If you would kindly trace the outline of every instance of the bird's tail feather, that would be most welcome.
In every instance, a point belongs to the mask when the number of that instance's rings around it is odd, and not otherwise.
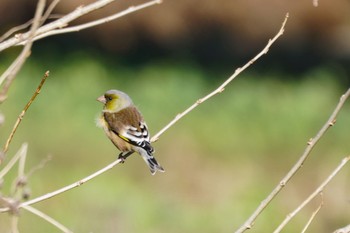
[[[152,154],[147,152],[146,150],[142,150],[141,152],[140,150],[140,154],[148,166],[153,176],[157,171],[161,172],[163,172],[165,171],[162,167],[157,161]]]

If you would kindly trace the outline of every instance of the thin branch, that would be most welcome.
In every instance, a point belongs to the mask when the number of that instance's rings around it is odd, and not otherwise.
[[[18,208],[31,205],[48,199],[63,193],[71,189],[78,187],[96,177],[102,174],[111,169],[122,161],[121,159],[116,159],[113,163],[109,164],[103,168],[92,174],[76,182],[57,190],[38,197],[34,199],[19,204]],[[0,213],[2,212],[6,212],[10,210],[10,208],[0,208]]]
[[[23,143],[21,147],[18,151],[7,164],[0,172],[0,180],[8,173],[20,157],[25,153],[25,154],[27,153],[27,149],[28,145],[27,143]]]
[[[110,16],[93,21],[83,24],[75,26],[59,29],[52,30],[37,36],[34,39],[34,41],[47,37],[54,35],[67,33],[80,31],[89,28],[102,24],[109,22],[126,15],[134,12],[151,6],[157,4],[159,4],[163,1],[159,0],[153,0],[136,6],[132,6],[125,10],[117,13]]]
[[[285,186],[289,181],[297,172],[300,169],[314,147],[328,129],[336,123],[336,118],[339,112],[343,106],[350,94],[350,87],[346,92],[346,93],[342,95],[336,107],[330,117],[314,138],[312,138],[307,142],[307,146],[298,161],[294,165],[291,169],[286,175],[273,190],[261,203],[258,207],[248,219],[235,233],[240,233],[252,228],[253,224],[256,219],[260,214]]]
[[[11,233],[19,233],[18,227],[18,223],[19,217],[16,215],[12,215],[11,218]]]
[[[14,27],[10,29],[0,37],[0,42],[1,42],[16,32],[17,32],[21,30],[25,29],[31,25],[33,21],[33,19],[30,19],[30,20],[21,25],[17,26]]]
[[[72,233],[74,232],[70,230],[66,227],[60,223],[56,220],[42,212],[38,210],[37,209],[30,206],[23,206],[23,208],[50,223],[62,231],[62,232],[67,233]]]
[[[38,170],[43,168],[52,158],[52,156],[50,155],[48,156],[42,160],[39,164],[32,168],[31,169],[26,175],[27,179],[29,179],[29,178],[32,174]]]
[[[27,181],[24,170],[25,170],[25,166],[27,155],[27,145],[26,144],[25,153],[22,153],[19,159],[18,172],[17,178],[14,181],[12,185],[12,196],[14,197],[19,188],[23,188],[26,185]]]
[[[19,207],[20,208],[24,206],[28,206],[42,201],[48,199],[65,192],[71,189],[78,187],[82,184],[88,181],[109,170],[122,161],[119,159],[87,177],[82,179],[79,181],[52,192],[43,195],[36,198],[20,204]],[[255,57],[244,66],[241,68],[237,69],[235,73],[227,80],[215,91],[203,98],[198,101],[195,105],[199,104],[199,102],[203,102],[208,99],[212,96],[218,93],[223,91],[224,87],[240,73],[249,66],[260,57],[264,54],[267,53],[269,48],[274,42],[277,38],[283,34],[285,24],[289,15],[287,14],[285,19],[279,32],[273,39],[269,41],[267,46]],[[176,122],[173,122],[169,125],[159,133],[156,135],[156,139],[168,128]],[[184,115],[186,114],[191,110],[197,106],[192,106],[182,114]],[[9,208],[0,208],[0,212],[5,212],[9,210]]]
[[[71,22],[91,12],[101,8],[117,0],[100,0],[92,3],[86,6],[81,6],[75,9],[75,10],[59,19],[45,25],[44,25],[37,30],[35,36],[37,36],[59,28],[63,28],[68,26],[70,22]],[[1,43],[0,44],[0,52],[8,48],[18,44],[25,41],[29,38],[29,33],[23,33],[23,34],[11,38]],[[152,0],[154,1],[148,1],[150,2],[161,3],[161,0],[156,1]]]
[[[223,83],[216,89],[215,90],[204,97],[196,101],[193,105],[188,108],[183,112],[179,114],[168,124],[155,135],[152,137],[151,142],[154,142],[158,140],[160,135],[161,135],[172,126],[179,120],[190,112],[195,108],[199,106],[199,105],[215,95],[223,92],[226,86],[234,79],[243,71],[251,65],[262,56],[267,53],[270,47],[284,32],[285,25],[289,16],[289,14],[287,13],[280,29],[273,39],[270,39],[264,49],[252,59],[242,67],[235,70],[234,74],[233,74]]]
[[[350,159],[350,156],[349,156],[345,158],[341,161],[341,162],[336,168],[327,178],[309,197],[292,212],[289,214],[287,216],[284,220],[277,228],[274,232],[275,233],[276,233],[280,232],[291,219],[302,209],[312,200],[324,190],[324,189],[328,184],[337,174],[344,166]]]
[[[301,232],[301,233],[305,233],[308,228],[315,217],[323,206],[324,205],[323,194],[322,192],[320,193],[321,201],[318,207],[312,214],[310,218],[305,226]]]
[[[16,131],[18,127],[26,113],[28,109],[37,96],[40,92],[42,87],[46,80],[49,75],[49,71],[46,71],[39,85],[31,98],[22,111],[17,119],[17,120],[13,128],[11,133],[8,138],[2,151],[4,155],[8,150],[9,146]],[[0,158],[0,165],[2,162],[3,158]]]
[[[33,20],[34,19],[31,19],[29,20],[23,24],[22,25],[16,26],[10,29],[0,37],[0,42],[4,41],[6,39],[15,33],[21,30],[23,30],[30,26],[32,24]],[[51,15],[51,13],[55,7],[60,1],[61,0],[54,0],[49,6],[45,13],[44,14],[41,20],[41,22],[40,24],[44,23],[45,20],[49,18],[58,18],[54,15]]]
[[[41,26],[49,17],[50,19],[50,16],[52,12],[57,5],[60,1],[61,0],[54,0],[48,7],[43,16],[41,20]],[[35,39],[34,40],[35,42]]]
[[[0,80],[0,87],[5,80],[6,80],[6,82],[3,87],[0,94],[0,103],[4,101],[6,99],[6,95],[9,88],[12,82],[30,54],[31,49],[33,42],[33,36],[34,38],[36,32],[40,25],[41,16],[42,16],[44,9],[46,1],[47,0],[39,0],[36,10],[32,25],[30,30],[28,33],[28,39],[21,53],[20,54],[4,73],[1,75]]]
[[[332,233],[349,233],[350,231],[350,224],[342,228],[336,230]]]

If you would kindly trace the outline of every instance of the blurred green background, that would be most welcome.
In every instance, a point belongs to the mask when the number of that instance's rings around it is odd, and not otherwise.
[[[258,22],[266,26],[264,34],[260,26],[242,25],[236,29],[234,17],[244,22],[246,18],[237,12],[255,1],[238,1],[234,7],[230,5],[211,5],[213,1],[205,1],[199,11],[193,3],[166,1],[160,5],[129,16],[103,26],[113,30],[110,35],[99,27],[82,32],[44,39],[34,44],[33,53],[11,86],[7,99],[0,107],[0,113],[5,116],[5,123],[0,126],[0,143],[4,144],[18,115],[32,95],[46,70],[50,70],[50,75],[41,92],[28,111],[13,140],[5,162],[9,160],[24,142],[29,143],[26,172],[50,155],[52,159],[44,168],[34,173],[28,180],[32,198],[57,189],[83,178],[113,161],[119,153],[94,121],[103,107],[95,99],[109,89],[120,89],[129,94],[142,112],[153,135],[187,107],[217,87],[239,67],[260,51],[278,30],[288,7],[292,10],[285,34],[273,45],[268,54],[234,80],[223,92],[198,107],[163,134],[158,142],[154,143],[157,159],[167,172],[151,176],[144,162],[135,154],[122,164],[80,187],[34,206],[56,219],[75,232],[143,232],[147,233],[168,232],[231,232],[239,227],[278,183],[301,155],[309,138],[313,137],[326,121],[349,84],[349,55],[346,43],[340,50],[341,43],[334,43],[335,28],[347,26],[349,32],[349,21],[341,14],[335,14],[323,0],[318,8],[314,8],[311,1],[304,3],[307,9],[291,5],[279,6],[279,13],[272,14],[271,21]],[[346,103],[337,120],[337,124],[322,138],[301,170],[263,213],[250,232],[270,232],[323,181],[349,151],[350,104]],[[349,168],[345,167],[324,192],[324,205],[310,227],[309,232],[330,232],[349,223],[350,209]],[[22,209],[19,224],[20,232],[60,232],[56,228]],[[154,23],[154,12],[171,28],[178,22],[170,17],[187,15],[192,9],[193,16],[187,23],[188,31],[173,32],[173,38],[160,34],[161,23]],[[11,17],[3,14],[2,32],[30,18],[36,1],[29,1],[23,6],[15,6],[21,14]],[[299,232],[320,202],[319,197],[309,205],[286,227],[285,232]],[[21,48],[13,48],[1,53],[0,71],[4,72]],[[6,196],[17,173],[15,168],[5,178],[1,193]],[[0,214],[0,232],[10,232],[10,219],[7,214]],[[68,12],[82,2],[73,0],[74,6],[64,1],[58,5],[58,13]],[[304,20],[309,13],[314,17],[313,25],[305,23],[303,30],[296,22]],[[331,3],[335,10],[350,4],[344,1],[344,5]],[[315,27],[328,18],[329,27]],[[268,13],[254,5],[252,12]],[[267,6],[276,6],[273,1],[267,1]],[[234,28],[238,33],[223,33]],[[200,28],[191,34],[191,26]],[[320,34],[310,33],[311,27]],[[332,27],[334,34],[327,35]],[[125,38],[117,37],[124,32]],[[221,9],[225,14],[218,16]]]

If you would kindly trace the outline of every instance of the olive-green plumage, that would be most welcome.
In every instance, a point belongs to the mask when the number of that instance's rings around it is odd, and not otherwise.
[[[104,104],[102,114],[98,120],[98,125],[102,127],[109,138],[112,142],[121,152],[118,158],[124,159],[134,152],[138,152],[150,168],[152,175],[157,171],[164,172],[164,169],[161,167],[153,156],[154,150],[150,143],[150,138],[146,123],[145,123],[141,114],[134,105],[130,97],[126,94],[117,90],[110,90],[96,100]]]

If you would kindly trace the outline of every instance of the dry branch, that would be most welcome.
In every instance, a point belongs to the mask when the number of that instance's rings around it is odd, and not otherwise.
[[[2,180],[5,175],[9,172],[20,157],[22,157],[24,153],[27,153],[27,149],[28,145],[27,143],[23,143],[21,147],[18,151],[7,164],[0,172],[0,180]]]
[[[294,211],[287,215],[287,216],[284,220],[277,228],[274,232],[275,233],[279,233],[292,218],[302,209],[312,200],[324,190],[324,189],[328,184],[338,173],[345,165],[350,159],[350,156],[349,156],[345,158],[341,161],[341,162],[336,168],[326,179],[309,197],[305,199],[305,201],[300,204]]]
[[[215,95],[223,92],[226,86],[234,79],[243,71],[251,65],[262,56],[268,52],[271,46],[284,32],[285,25],[289,16],[289,14],[287,13],[280,29],[276,35],[275,34],[274,38],[270,39],[264,49],[247,63],[243,66],[235,70],[234,74],[233,74],[223,83],[216,89],[215,90],[204,97],[196,101],[193,105],[188,108],[183,112],[179,114],[168,124],[155,135],[152,137],[151,142],[154,142],[158,140],[160,135],[164,133],[167,130],[179,120],[186,115],[195,108],[199,106],[199,105]]]
[[[62,232],[67,233],[72,233],[72,231],[70,230],[62,224],[58,222],[58,221],[54,219],[42,212],[30,206],[23,206],[23,208],[37,216],[41,218],[50,223],[62,231]]]
[[[9,137],[6,142],[2,151],[4,157],[8,150],[9,146],[16,131],[18,127],[26,113],[28,109],[31,105],[33,101],[34,101],[36,97],[40,92],[42,87],[46,80],[49,75],[49,71],[46,71],[39,85],[31,98],[22,111],[18,117],[16,122]],[[3,158],[0,157],[0,165],[2,162]]]
[[[218,89],[199,100],[193,105],[180,115],[181,117],[177,117],[164,128],[157,134],[153,137],[152,142],[157,138],[163,133],[171,126],[182,117],[191,111],[191,110],[197,106],[201,103],[210,98],[216,94],[222,92],[225,86],[230,82],[239,74],[253,63],[264,54],[266,54],[271,46],[277,39],[279,37],[283,34],[285,25],[288,18],[288,13],[285,18],[281,28],[274,38],[270,40],[267,45],[262,51],[246,64],[242,67],[237,69],[234,74],[221,85]],[[57,190],[38,197],[28,201],[22,203],[18,205],[18,208],[31,205],[48,199],[63,193],[71,189],[78,187],[88,181],[98,176],[111,169],[122,161],[118,159],[94,173],[76,182]],[[0,208],[0,212],[6,212],[10,210],[10,208]]]
[[[33,39],[36,33],[36,32],[40,25],[41,17],[43,13],[46,1],[47,0],[39,0],[36,10],[32,25],[30,30],[28,33],[28,38],[22,51],[19,55],[15,60],[1,76],[0,79],[0,86],[2,85],[4,81],[6,81],[2,88],[1,92],[0,93],[0,103],[4,101],[6,98],[7,93],[10,86],[19,71],[29,56],[31,52],[31,48],[33,43]]]
[[[34,37],[38,36],[56,29],[61,29],[66,27],[73,21],[83,16],[99,9],[117,0],[99,0],[85,6],[80,6],[70,13],[52,22],[42,26],[36,30]],[[29,32],[18,35],[20,36],[15,36],[1,43],[0,44],[0,52],[8,48],[26,41],[30,37],[30,33]],[[128,8],[128,14],[144,8],[137,8],[138,6]],[[156,4],[160,4],[162,0],[152,0],[154,1],[149,1],[150,5],[145,6],[145,7]],[[129,10],[133,8],[135,10]]]
[[[132,6],[125,10],[117,13],[110,16],[93,21],[83,24],[75,26],[65,28],[61,28],[49,31],[40,35],[36,36],[34,39],[34,41],[47,37],[54,35],[67,33],[80,31],[89,28],[100,25],[106,23],[107,23],[116,19],[124,16],[131,13],[151,6],[156,4],[160,4],[162,0],[153,0],[136,6]]]
[[[342,228],[336,230],[332,233],[350,233],[350,224]]]
[[[323,206],[324,205],[323,194],[322,192],[320,193],[321,201],[318,207],[312,214],[310,218],[301,232],[301,233],[305,233],[313,220]]]
[[[337,115],[343,106],[350,94],[350,87],[346,92],[346,93],[342,95],[336,107],[330,117],[314,138],[312,138],[307,142],[307,146],[299,159],[287,174],[279,183],[273,190],[261,203],[258,207],[248,219],[235,233],[240,233],[245,231],[251,229],[256,219],[261,213],[285,186],[289,181],[296,173],[300,169],[312,150],[316,144],[328,129],[335,124]]]

